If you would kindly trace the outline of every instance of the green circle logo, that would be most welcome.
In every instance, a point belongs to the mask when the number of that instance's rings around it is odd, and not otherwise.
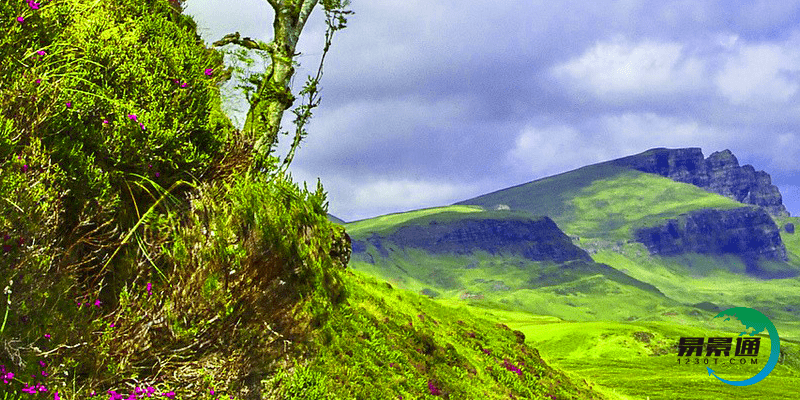
[[[720,381],[730,385],[739,386],[746,386],[754,384],[764,379],[774,368],[778,362],[780,354],[780,340],[776,329],[772,322],[762,313],[754,309],[743,307],[734,307],[721,312],[713,318],[718,318],[725,317],[725,321],[730,320],[731,316],[737,319],[748,329],[753,328],[752,334],[746,330],[739,334],[739,336],[747,335],[753,336],[766,330],[769,334],[770,344],[771,349],[769,358],[765,366],[754,376],[745,380],[739,381],[728,380],[718,377],[710,367],[707,367],[708,372]]]

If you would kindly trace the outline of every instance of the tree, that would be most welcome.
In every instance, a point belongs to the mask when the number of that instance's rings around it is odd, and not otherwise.
[[[261,169],[277,158],[270,156],[277,144],[283,113],[293,105],[296,99],[291,92],[290,83],[295,71],[296,63],[293,59],[301,54],[295,52],[300,35],[312,11],[318,4],[320,0],[267,0],[272,7],[275,14],[273,23],[274,37],[270,43],[265,43],[246,37],[241,39],[238,32],[227,35],[218,41],[213,43],[215,47],[233,44],[252,50],[261,50],[269,54],[270,62],[264,74],[257,74],[250,79],[256,86],[255,94],[247,92],[250,108],[247,114],[243,131],[245,142],[253,144],[254,160],[253,169]],[[331,44],[333,33],[346,27],[346,20],[345,16],[353,12],[342,9],[349,4],[349,0],[321,0],[326,14],[327,29],[325,46],[317,73],[313,78],[309,76],[306,84],[299,94],[307,96],[308,102],[294,109],[296,130],[291,148],[284,160],[282,169],[286,168],[291,161],[298,146],[307,133],[303,128],[311,116],[311,110],[319,104],[318,87],[325,56]]]

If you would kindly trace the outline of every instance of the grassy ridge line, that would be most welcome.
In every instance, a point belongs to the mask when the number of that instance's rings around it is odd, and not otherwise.
[[[407,212],[394,213],[376,217],[350,222],[345,224],[348,233],[352,236],[356,236],[365,232],[377,231],[393,226],[401,224],[409,220],[427,215],[445,212],[468,213],[482,212],[483,208],[475,206],[447,206],[443,207],[437,207],[429,208]]]

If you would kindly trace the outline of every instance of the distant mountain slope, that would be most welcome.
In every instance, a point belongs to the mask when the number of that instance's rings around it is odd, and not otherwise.
[[[580,246],[593,246],[597,243],[616,243],[613,248],[632,241],[642,242],[652,254],[671,256],[695,252],[714,254],[736,254],[747,266],[747,272],[763,278],[796,276],[800,267],[787,253],[773,218],[785,217],[777,189],[772,190],[767,173],[750,173],[751,166],[738,167],[738,162],[729,151],[716,152],[704,160],[699,148],[686,149],[653,149],[637,155],[592,165],[477,197],[456,204],[527,211],[539,215],[548,215],[569,236],[582,239]],[[762,209],[777,212],[772,217],[731,198],[710,192],[708,188],[729,194],[733,197],[763,204]],[[751,227],[753,221],[760,221],[758,227]],[[779,261],[768,266],[765,261]],[[757,194],[774,193],[769,196]]]
[[[590,320],[597,317],[596,305],[607,302],[639,302],[634,308],[638,314],[648,314],[660,307],[673,307],[679,304],[667,298],[654,286],[633,278],[609,266],[595,263],[587,253],[578,247],[547,217],[535,217],[526,212],[514,211],[483,211],[476,207],[453,206],[395,214],[345,225],[353,240],[352,268],[383,278],[398,286],[434,297],[463,300],[501,307],[557,316],[568,319]],[[601,313],[603,317],[622,319],[629,317],[628,309],[609,307]],[[564,303],[564,295],[582,293],[580,297]]]
[[[705,159],[700,148],[686,148],[676,149],[656,148],[634,155],[610,161],[614,165],[628,167],[643,172],[657,174],[680,182],[693,184],[710,192],[719,194],[743,203],[759,206],[776,216],[790,216],[782,203],[782,198],[778,188],[771,183],[771,177],[765,171],[756,171],[752,165],[739,166],[737,158],[728,150],[715,152]]]

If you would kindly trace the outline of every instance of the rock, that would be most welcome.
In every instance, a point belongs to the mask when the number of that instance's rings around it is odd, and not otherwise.
[[[785,231],[790,234],[792,234],[795,232],[795,228],[793,223],[787,223],[784,227]]]
[[[671,219],[659,226],[642,228],[635,231],[634,236],[637,241],[644,244],[653,255],[672,256],[691,252],[709,254],[734,254],[740,256],[748,265],[752,273],[756,267],[754,261],[761,260],[788,261],[786,250],[781,240],[778,227],[766,211],[760,208],[750,207],[743,207],[729,210],[703,209],[684,214],[675,219]]]
[[[722,195],[743,203],[756,205],[764,208],[772,215],[785,217],[789,215],[782,203],[782,198],[778,188],[771,183],[771,178],[765,171],[757,171],[750,165],[739,166],[738,160],[729,149],[713,153],[705,160],[700,148],[690,148],[674,149],[658,148],[649,150],[643,153],[610,161],[611,164],[629,167],[643,172],[657,174],[680,182],[693,184],[708,191]]]
[[[549,217],[541,217],[537,219],[503,219],[470,217],[468,216],[461,219],[425,225],[410,225],[402,226],[383,240],[396,244],[402,248],[414,248],[421,249],[433,254],[471,254],[475,251],[482,250],[492,254],[503,252],[520,255],[533,261],[553,261],[559,263],[574,260],[592,261],[590,256],[583,250],[573,244]]]

